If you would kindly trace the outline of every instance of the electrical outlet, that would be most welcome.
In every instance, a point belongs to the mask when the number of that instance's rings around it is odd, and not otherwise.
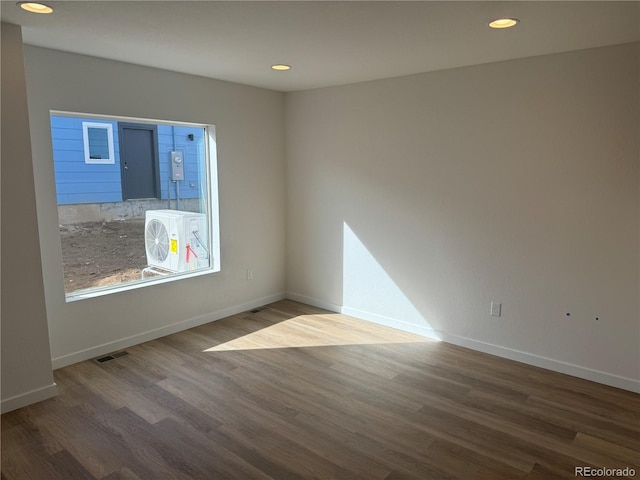
[[[493,302],[491,302],[490,316],[494,316],[499,317],[501,316],[501,303]]]
[[[247,279],[250,280],[253,278],[253,273],[252,269],[247,269],[246,275],[247,273]]]

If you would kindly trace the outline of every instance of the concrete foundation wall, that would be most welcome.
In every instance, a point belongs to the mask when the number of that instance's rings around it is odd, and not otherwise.
[[[106,222],[121,219],[144,218],[147,210],[167,209],[168,208],[182,210],[180,211],[201,212],[200,203],[200,199],[181,199],[179,203],[179,208],[176,208],[176,200],[172,199],[170,207],[168,200],[148,199],[142,200],[129,200],[125,202],[113,202],[89,204],[58,205],[58,212],[59,224],[64,225],[68,225],[86,222]]]

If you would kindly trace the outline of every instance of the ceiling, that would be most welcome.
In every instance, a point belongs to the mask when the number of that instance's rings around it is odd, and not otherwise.
[[[1,1],[1,21],[22,25],[24,42],[28,44],[122,61],[282,91],[293,91],[351,83],[545,54],[624,43],[640,40],[640,1],[576,1],[496,2],[474,1],[256,1],[43,1],[55,8],[52,15],[30,14],[19,9],[14,1]],[[491,19],[507,16],[519,18],[521,23],[512,29],[492,30],[486,26]],[[276,62],[293,66],[289,72],[275,72],[269,67]]]

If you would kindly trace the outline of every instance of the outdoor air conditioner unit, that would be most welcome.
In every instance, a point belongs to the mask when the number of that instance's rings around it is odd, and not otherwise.
[[[175,273],[185,272],[209,267],[208,240],[208,230],[205,214],[173,210],[147,210],[145,216],[145,247],[148,266]]]

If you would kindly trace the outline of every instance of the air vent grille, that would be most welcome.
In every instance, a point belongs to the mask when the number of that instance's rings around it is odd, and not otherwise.
[[[115,359],[123,357],[128,355],[130,354],[126,351],[119,351],[121,352],[116,352],[111,354],[100,357],[94,359],[94,362],[101,364],[108,362]]]

